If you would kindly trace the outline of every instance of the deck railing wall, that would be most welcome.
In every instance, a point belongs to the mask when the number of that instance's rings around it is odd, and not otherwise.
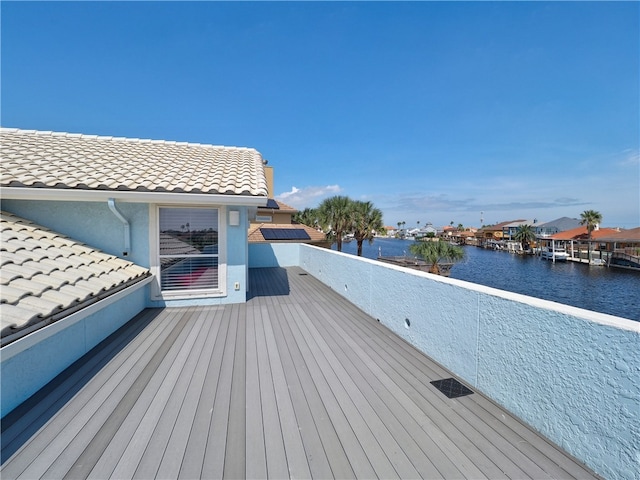
[[[470,385],[499,403],[605,477],[611,479],[639,478],[640,465],[640,323],[461,281],[410,270],[306,245],[268,250],[276,260],[287,249],[283,261],[290,265],[297,254],[300,266],[460,377]]]

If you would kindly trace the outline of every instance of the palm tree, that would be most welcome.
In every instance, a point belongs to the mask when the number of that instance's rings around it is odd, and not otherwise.
[[[318,224],[318,213],[317,209],[306,208],[302,211],[300,211],[293,215],[292,220],[294,222],[316,228]]]
[[[382,211],[374,207],[372,203],[368,201],[356,201],[352,203],[352,221],[353,219],[352,230],[357,243],[357,255],[362,257],[362,248],[364,240],[368,240],[370,244],[373,242],[375,232],[383,229],[382,218]]]
[[[581,213],[581,218],[580,225],[586,225],[587,229],[588,239],[588,260],[591,264],[591,243],[592,233],[596,228],[602,221],[602,213],[592,210],[587,210]]]
[[[524,224],[518,227],[514,237],[516,241],[520,242],[523,250],[528,250],[529,244],[534,241],[536,237],[533,229],[531,225]]]
[[[430,241],[418,242],[410,246],[410,252],[421,258],[427,263],[432,264],[428,272],[440,275],[441,271],[439,266],[439,262],[446,261],[455,262],[463,259],[465,255],[464,250],[460,247],[452,245],[449,242],[442,240]]]
[[[352,223],[352,218],[351,206],[353,202],[347,196],[336,196],[325,199],[318,208],[318,215],[320,223],[324,231],[328,233],[327,237],[336,242],[338,251],[342,251],[342,238],[344,234],[350,231]]]

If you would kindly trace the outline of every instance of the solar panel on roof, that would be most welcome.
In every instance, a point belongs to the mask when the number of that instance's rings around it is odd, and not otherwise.
[[[260,208],[279,209],[279,205],[277,203],[274,199],[268,199],[267,202],[266,206]]]
[[[310,240],[310,236],[308,234],[305,230],[300,228],[296,229],[282,228],[259,228],[265,240]]]

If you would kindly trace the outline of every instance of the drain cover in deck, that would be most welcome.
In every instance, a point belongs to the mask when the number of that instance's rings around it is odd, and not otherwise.
[[[430,382],[432,384],[440,391],[449,398],[454,398],[463,396],[475,393],[452,377],[447,379],[438,380]]]

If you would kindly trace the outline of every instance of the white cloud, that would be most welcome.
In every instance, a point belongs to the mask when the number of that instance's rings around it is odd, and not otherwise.
[[[323,199],[340,193],[343,189],[338,185],[328,185],[326,186],[311,186],[300,188],[293,186],[290,191],[279,194],[275,198],[297,209],[301,210],[305,208],[315,208]]]
[[[623,167],[628,166],[636,167],[640,165],[640,151],[631,149],[627,149],[619,154],[619,159],[618,164]]]

